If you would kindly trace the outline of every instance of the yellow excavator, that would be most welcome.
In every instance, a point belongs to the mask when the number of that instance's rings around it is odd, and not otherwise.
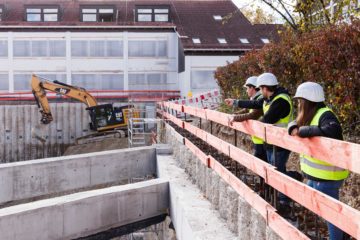
[[[47,96],[45,91],[49,91],[75,99],[83,103],[87,106],[86,110],[88,111],[91,119],[90,125],[90,129],[99,133],[109,132],[111,130],[126,130],[123,132],[127,133],[127,126],[129,111],[129,106],[115,107],[111,104],[103,104],[99,105],[93,96],[83,88],[69,85],[56,80],[52,82],[33,74],[32,76],[31,83],[32,92],[40,109],[41,117],[41,124],[48,124],[53,121],[53,118]],[[36,137],[42,141],[38,136]]]

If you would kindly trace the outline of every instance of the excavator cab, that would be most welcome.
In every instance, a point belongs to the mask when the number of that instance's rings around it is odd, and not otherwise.
[[[101,104],[103,105],[99,105],[86,108],[86,110],[88,110],[90,117],[91,120],[90,125],[90,129],[94,131],[105,131],[111,129],[120,128],[120,129],[124,128],[124,130],[127,126],[127,122],[128,118],[127,113],[129,106],[115,107],[114,108],[112,104]]]

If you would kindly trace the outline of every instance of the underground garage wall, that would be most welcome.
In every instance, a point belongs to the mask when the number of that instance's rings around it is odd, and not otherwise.
[[[83,103],[52,103],[51,108],[54,119],[55,120],[43,129],[44,136],[47,140],[44,144],[32,136],[31,129],[40,123],[41,113],[36,105],[4,105],[0,106],[0,162],[11,162],[48,157],[60,156],[68,146],[74,142],[76,138],[89,134],[89,117]]]

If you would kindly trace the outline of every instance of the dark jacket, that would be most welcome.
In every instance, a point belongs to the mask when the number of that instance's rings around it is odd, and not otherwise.
[[[261,121],[265,123],[272,124],[276,123],[277,122],[281,119],[287,116],[290,112],[290,104],[285,100],[281,98],[278,99],[272,103],[269,109],[260,120]],[[264,99],[264,98],[256,100],[238,100],[234,102],[235,105],[241,108],[260,109],[262,109],[263,105],[263,101],[267,101],[267,102],[271,101],[278,95],[284,93],[289,94],[287,90],[281,87],[278,87],[270,98],[271,99]]]
[[[240,122],[251,119],[252,120],[258,120],[263,114],[263,110],[261,109],[255,109],[252,111],[247,110],[249,109],[242,109],[242,111],[234,116],[234,121],[239,122]],[[264,97],[258,92],[254,97],[253,101],[254,100],[258,100]],[[243,111],[244,110],[246,111]]]
[[[299,129],[298,136],[304,138],[318,136],[322,136],[339,140],[343,140],[342,129],[341,125],[334,113],[329,110],[321,115],[318,126],[301,126]],[[318,178],[311,176],[307,174],[303,173],[304,177],[308,179],[318,181],[332,181],[330,180],[318,179]],[[289,134],[291,134],[291,131],[298,126],[296,125],[296,121],[292,121],[294,122],[289,123],[288,130]],[[318,103],[318,109],[325,107],[325,103]]]
[[[342,129],[340,123],[334,113],[330,111],[327,111],[321,115],[318,126],[300,126],[298,135],[303,138],[317,136],[322,136],[335,139],[342,140],[343,140]],[[290,135],[292,129],[297,128],[296,121],[294,121],[289,124],[288,129]],[[322,108],[326,106],[323,102],[318,104],[318,109]]]

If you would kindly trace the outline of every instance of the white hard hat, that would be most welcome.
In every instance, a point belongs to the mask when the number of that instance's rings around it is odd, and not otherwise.
[[[320,84],[313,82],[306,82],[301,84],[300,84],[297,89],[294,98],[302,98],[308,100],[312,102],[321,102],[325,101],[324,92],[322,87]]]
[[[257,82],[257,87],[259,88],[261,86],[274,86],[278,85],[278,81],[275,75],[271,73],[264,73],[259,76],[258,75]]]
[[[251,85],[255,87],[257,86],[257,77],[255,76],[251,76],[253,77],[249,77],[246,81],[244,85],[244,87],[249,86],[247,85]]]

